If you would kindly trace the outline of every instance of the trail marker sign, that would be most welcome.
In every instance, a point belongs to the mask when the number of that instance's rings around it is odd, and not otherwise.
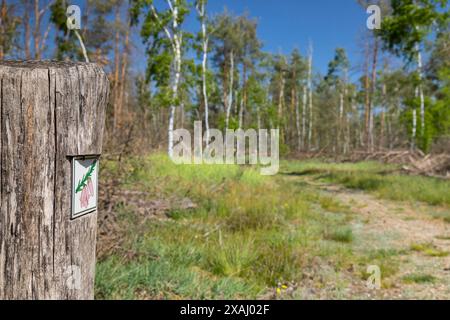
[[[74,219],[97,210],[98,196],[98,176],[99,160],[97,156],[82,156],[72,158],[72,213],[71,218]]]

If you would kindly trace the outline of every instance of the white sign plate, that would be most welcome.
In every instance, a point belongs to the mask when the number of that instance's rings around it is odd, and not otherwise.
[[[71,218],[73,219],[97,210],[98,194],[98,174],[99,162],[98,157],[89,157],[75,157],[72,161],[72,213]]]

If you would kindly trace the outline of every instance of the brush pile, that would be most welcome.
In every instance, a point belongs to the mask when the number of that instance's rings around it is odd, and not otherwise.
[[[329,155],[324,151],[313,153],[296,154],[295,159],[316,159],[320,158],[325,161],[336,162],[350,162],[352,163],[364,161],[377,161],[389,164],[395,164],[400,166],[400,170],[406,174],[420,175],[429,176],[447,179],[450,179],[450,153],[446,152],[426,155],[419,150],[412,151],[410,150],[382,150],[371,152],[363,151],[355,151],[348,155],[342,156],[335,156]]]
[[[402,165],[402,171],[405,173],[410,174],[430,176],[442,178],[450,178],[450,154],[446,153],[438,154],[432,154],[426,155],[420,151],[400,150],[395,151],[361,152],[356,152],[343,161],[357,162],[360,161],[378,161],[390,164],[397,164]]]

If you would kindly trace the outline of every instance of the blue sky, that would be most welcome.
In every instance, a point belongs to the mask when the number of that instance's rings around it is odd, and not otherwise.
[[[310,40],[314,47],[314,70],[322,73],[326,73],[328,62],[334,57],[334,50],[338,47],[345,48],[353,67],[361,62],[362,58],[359,38],[366,29],[366,21],[368,16],[363,8],[354,0],[209,0],[208,7],[208,15],[216,15],[223,12],[225,7],[232,13],[239,15],[247,12],[250,17],[255,18],[259,21],[258,34],[264,45],[263,49],[268,52],[289,54],[294,48],[298,48],[305,55]],[[136,46],[135,54],[132,66],[134,72],[142,71],[146,65],[144,49],[138,30],[132,36]],[[194,9],[186,22],[185,27],[192,32],[198,32],[199,24]],[[158,8],[168,8],[164,0],[155,0]],[[71,4],[78,4],[84,11],[83,0],[72,0]]]
[[[280,52],[286,54],[290,53],[294,48],[299,48],[305,55],[309,40],[314,44],[314,65],[318,72],[326,72],[328,63],[333,57],[335,48],[340,47],[345,48],[353,64],[360,60],[360,50],[358,46],[358,37],[366,28],[366,21],[368,16],[363,8],[355,0],[221,0],[209,0],[208,10],[210,14],[221,13],[226,6],[229,11],[238,14],[248,12],[250,16],[258,19],[259,23],[258,34],[264,45],[264,50],[269,52],[276,53]],[[187,23],[188,28],[198,28],[197,23],[194,19],[189,19]]]
[[[353,67],[361,61],[361,51],[359,38],[366,28],[367,15],[364,8],[359,5],[356,0],[209,0],[208,7],[208,15],[215,15],[223,12],[225,7],[232,13],[239,15],[246,13],[259,21],[258,34],[264,45],[263,49],[268,52],[289,54],[295,48],[300,49],[302,53],[306,54],[309,41],[314,45],[314,65],[315,71],[326,73],[328,62],[334,57],[334,50],[338,47],[345,48]],[[198,32],[199,26],[194,11],[186,22],[186,28],[192,32]],[[138,45],[137,60],[144,63],[143,48]],[[157,5],[162,5],[164,1],[158,1]],[[141,40],[136,37],[137,43],[141,44]]]

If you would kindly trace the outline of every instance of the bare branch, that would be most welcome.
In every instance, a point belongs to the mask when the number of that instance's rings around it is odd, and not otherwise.
[[[46,31],[45,32],[42,41],[41,39],[41,44],[40,49],[41,51],[44,50],[45,45],[51,28],[51,24],[50,23],[47,27]]]
[[[84,57],[86,62],[89,63],[89,59],[87,53],[84,43],[78,31],[79,30],[74,30],[74,32],[78,39],[79,40],[82,51]]]

